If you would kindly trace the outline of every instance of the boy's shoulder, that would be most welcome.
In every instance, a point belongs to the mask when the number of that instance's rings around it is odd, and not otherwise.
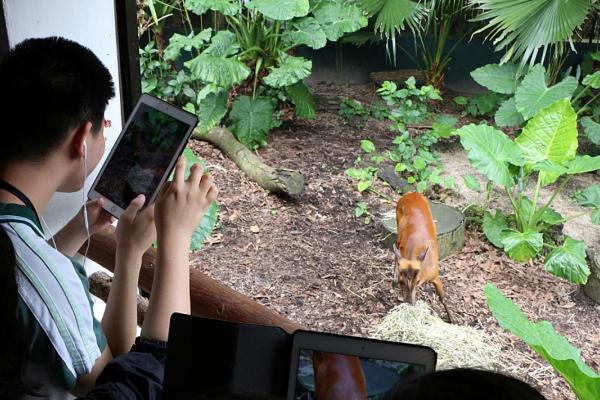
[[[65,379],[65,385],[71,388],[76,377],[90,372],[95,361],[107,345],[99,322],[94,318],[86,273],[80,264],[62,254],[47,243],[33,213],[24,206],[0,204],[0,223],[6,231],[14,247],[17,262],[16,269],[19,297],[19,301],[23,307],[19,314],[29,318],[20,318],[25,325],[26,340],[30,349],[37,346],[52,348],[73,379]]]

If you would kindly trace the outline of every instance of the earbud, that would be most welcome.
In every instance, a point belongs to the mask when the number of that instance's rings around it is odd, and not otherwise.
[[[84,162],[86,161],[87,157],[87,144],[85,140],[84,140],[83,144],[84,154]]]

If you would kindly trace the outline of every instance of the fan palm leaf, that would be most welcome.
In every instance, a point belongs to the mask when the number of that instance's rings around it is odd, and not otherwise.
[[[558,55],[563,54],[567,43],[574,49],[572,38],[575,30],[583,23],[592,7],[592,0],[472,0],[472,2],[481,12],[473,21],[487,21],[487,25],[475,32],[488,31],[486,39],[492,40],[498,50],[505,50],[502,62],[521,59],[523,63],[535,63],[542,49],[541,60],[545,58],[548,50],[553,46]]]

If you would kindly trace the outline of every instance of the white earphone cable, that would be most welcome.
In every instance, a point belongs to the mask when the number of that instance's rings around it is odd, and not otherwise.
[[[52,236],[48,225],[41,214],[40,216],[39,216],[39,217],[44,226],[44,229],[50,236],[51,234],[50,239],[53,244],[53,247],[57,250],[58,250],[57,245],[54,238],[54,236],[53,234]]]
[[[83,208],[84,224],[87,236],[86,241],[86,247],[84,255],[83,264],[84,269],[87,258],[87,256],[90,245],[90,233],[88,217],[87,208],[87,202],[86,195],[85,186],[87,175],[87,145],[84,141],[84,166],[83,185],[82,190],[83,204]]]

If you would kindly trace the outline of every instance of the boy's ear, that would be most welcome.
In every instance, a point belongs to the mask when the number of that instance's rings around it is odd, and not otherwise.
[[[76,157],[83,157],[85,153],[84,143],[90,143],[92,135],[92,124],[89,120],[75,130],[72,136],[71,141],[72,154]]]

